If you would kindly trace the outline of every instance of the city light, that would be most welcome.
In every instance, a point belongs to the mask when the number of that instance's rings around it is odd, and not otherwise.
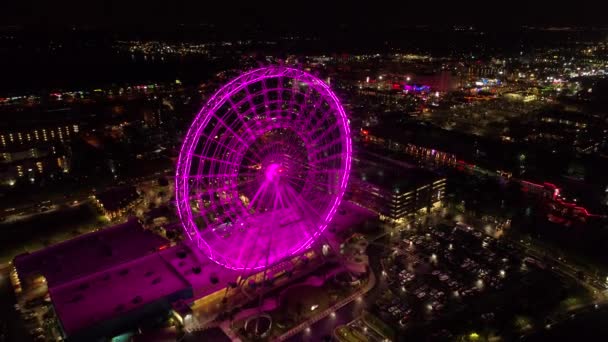
[[[303,2],[296,12],[285,6],[255,10],[257,25],[242,25],[244,10],[232,2],[199,25],[183,24],[177,15],[150,15],[154,8],[138,7],[136,16],[157,24],[152,31],[130,24],[128,31],[109,14],[104,25],[71,24],[49,36],[47,27],[14,25],[0,33],[0,49],[7,54],[0,104],[6,122],[0,133],[0,225],[6,226],[2,243],[5,263],[0,280],[16,299],[5,308],[22,321],[2,327],[2,335],[31,340],[103,340],[171,334],[188,339],[308,341],[329,339],[391,341],[410,336],[440,340],[477,341],[525,338],[552,340],[578,333],[563,320],[589,321],[588,331],[603,323],[608,283],[601,267],[608,192],[603,175],[608,174],[608,123],[603,112],[608,96],[608,43],[599,27],[579,3],[567,11],[547,5],[514,31],[495,26],[433,24],[445,8],[421,11],[404,2],[390,5],[371,3],[375,9],[332,25],[315,25],[314,6]],[[434,19],[427,25],[407,25],[407,39],[401,39],[404,13]],[[352,14],[329,2],[319,12]],[[293,19],[294,13],[314,20],[291,20],[290,29],[281,28],[283,17]],[[205,12],[205,3],[182,8],[190,14]],[[165,323],[151,326],[135,316],[144,310],[148,321]],[[495,13],[491,5],[474,9]],[[79,19],[74,8],[64,14]],[[130,11],[124,5],[109,12]]]

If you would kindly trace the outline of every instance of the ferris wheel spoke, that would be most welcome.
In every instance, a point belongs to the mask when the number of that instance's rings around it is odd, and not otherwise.
[[[314,145],[318,145],[328,134],[337,132],[333,129],[338,129],[338,135],[340,136],[341,135],[339,131],[339,123],[336,121],[327,127],[323,128],[323,131],[320,136],[312,139],[311,144]],[[339,137],[335,139],[333,140],[339,140]]]
[[[246,95],[246,100],[248,101],[250,108],[250,110],[254,117],[259,116],[259,114],[256,109],[257,109],[257,107],[255,103],[253,101],[254,96],[250,93],[248,87],[244,87],[247,97]]]
[[[190,235],[202,251],[213,260],[230,268],[246,270],[260,269],[291,256],[296,252],[309,247],[316,238],[323,235],[336,204],[336,196],[341,195],[345,186],[351,158],[351,144],[344,112],[334,94],[315,77],[305,72],[288,67],[274,66],[249,71],[230,82],[213,95],[197,116],[185,139],[179,159],[176,180],[176,200],[185,229],[195,231],[197,235]],[[271,170],[278,166],[276,175]]]
[[[229,185],[224,186],[217,188],[208,188],[208,191],[226,191],[236,189],[245,185],[256,182],[258,180],[254,179],[252,179],[247,181],[235,182]]]
[[[320,94],[319,93],[319,98],[315,101],[309,96],[313,93],[311,92],[307,92],[308,96],[306,100],[306,105],[311,107],[313,108],[308,108],[305,110],[310,110],[309,115],[308,113],[308,118],[312,117],[316,117],[316,115],[322,107],[323,102],[325,101],[324,97]]]
[[[274,181],[274,194],[273,209],[271,212],[271,218],[270,222],[274,225],[279,221],[276,217],[279,209],[278,205],[280,194],[277,183]],[[268,265],[271,251],[271,247],[273,246],[273,241],[275,236],[280,235],[273,232],[269,232],[268,237],[269,237],[268,246],[265,257],[266,261],[265,264]],[[266,269],[264,272],[264,279],[266,276]],[[274,230],[273,227],[270,229]]]
[[[258,200],[259,196],[265,194],[269,184],[269,181],[265,180],[254,195],[249,204],[249,208],[253,208],[256,201]]]
[[[288,187],[287,195],[291,199],[288,201],[298,208],[299,212],[302,217],[308,217],[307,221],[317,220],[320,216],[318,212],[314,209],[310,210],[305,200],[298,194],[294,191]],[[309,238],[315,237],[315,233],[323,234],[318,228],[316,224],[305,224],[304,226]],[[313,218],[316,216],[316,219]]]
[[[259,173],[257,172],[238,172],[235,177],[248,179],[251,177],[253,177],[254,178],[259,176]]]
[[[343,155],[341,154],[335,154],[330,156],[329,156],[322,159],[316,159],[309,163],[312,165],[318,165],[331,161],[335,160],[339,160],[343,159]]]
[[[257,137],[255,135],[251,130],[251,126],[250,128],[251,123],[243,120],[243,116],[247,113],[242,113],[241,111],[237,109],[237,105],[230,99],[226,101],[232,110],[235,114],[235,115],[241,123],[241,126],[244,130],[243,134],[244,133],[249,137],[251,141],[256,141]],[[243,101],[243,102],[247,102],[249,101],[246,97]]]
[[[297,182],[301,182],[303,185],[310,184],[314,185],[327,189],[331,188],[330,184],[329,183],[325,183],[312,180],[309,178],[304,179],[288,177],[285,177],[290,184],[297,184]]]
[[[193,153],[190,153],[189,156],[198,158],[198,159],[202,160],[206,160],[211,162],[220,164],[225,165],[229,165],[239,167],[240,165],[241,164],[231,162],[224,160],[210,157]]]
[[[247,269],[255,265],[252,255],[255,250],[254,248],[242,248],[243,244],[248,241],[244,241],[236,246],[241,246],[241,248],[238,248],[238,253],[237,262],[242,265],[242,268]],[[245,230],[247,233],[244,237],[245,240],[249,240],[251,233],[257,232],[257,227],[252,227],[250,222],[246,222]],[[261,234],[255,233],[252,240],[253,242],[252,246],[257,246]],[[243,265],[242,259],[245,259],[245,264]],[[251,216],[246,216],[247,219]]]
[[[247,142],[241,138],[239,134],[235,133],[234,131],[223,119],[216,115],[214,115],[215,118],[219,124],[226,128],[232,135],[235,138],[245,146],[249,146],[251,142]],[[261,156],[256,155],[255,157],[259,158]],[[238,118],[238,113],[236,113],[236,114]],[[243,126],[246,128],[247,130],[247,126]]]
[[[209,137],[201,134],[201,138],[204,138],[208,141],[213,141],[212,145],[216,145],[223,148],[228,151],[233,153],[238,156],[243,156],[241,157],[245,158],[246,151],[244,150],[239,151],[223,143],[224,140],[221,140],[223,142],[220,142],[220,140],[214,138]],[[213,150],[217,153],[214,154],[217,154],[218,150],[217,148]],[[253,162],[253,160],[249,158],[246,158],[250,161]],[[225,152],[227,151],[223,151],[221,152]],[[242,145],[245,146],[247,145]]]
[[[313,117],[317,119],[316,123],[313,125],[307,125],[306,130],[312,134],[319,130],[324,130],[322,125],[332,121],[333,115],[335,112],[329,104],[324,97],[321,97],[319,101],[315,104],[314,111],[310,115],[311,118]],[[330,108],[324,108],[323,104],[327,104]],[[308,122],[312,124],[312,119]],[[320,116],[316,115],[320,113],[322,114]],[[335,123],[332,123],[333,126]],[[338,121],[334,119],[336,122]]]
[[[273,190],[270,192],[274,193],[272,208],[274,209],[270,212],[270,219],[267,221],[273,226],[279,221],[276,216],[281,208],[281,192],[276,182],[268,182],[266,185],[268,190],[272,185]],[[268,265],[272,249],[274,237],[279,234],[274,234],[273,232],[269,232],[269,233],[265,235],[268,239],[267,245],[267,249],[265,254],[260,254],[256,261],[258,262],[264,258],[266,260],[265,264]],[[251,249],[250,255],[256,253],[256,249]],[[256,234],[256,239],[260,237],[263,234]],[[249,260],[254,260],[256,259],[250,256]],[[270,227],[273,231],[275,227]],[[265,279],[265,273],[264,276]]]
[[[293,213],[298,216],[298,218],[302,219],[307,220],[307,218],[306,214],[302,209],[301,205],[298,203],[298,199],[294,196],[295,191],[294,191],[288,186],[284,186],[283,188],[283,192],[282,197],[284,202],[288,203],[292,213]]]
[[[189,175],[185,176],[185,178],[190,179],[201,179],[220,178],[232,178],[236,176],[235,174],[219,174],[215,175],[201,174],[197,174],[195,175]]]
[[[337,175],[343,174],[342,170],[336,169],[322,169],[316,168],[314,169],[312,168],[305,173],[309,175],[318,174],[328,174],[326,175],[335,174],[339,174]]]
[[[343,145],[342,144],[340,140],[337,139],[333,141],[323,145],[319,148],[317,148],[310,150],[311,155],[314,155],[325,152],[335,154],[339,151],[333,151],[331,150],[335,148],[339,148]]]

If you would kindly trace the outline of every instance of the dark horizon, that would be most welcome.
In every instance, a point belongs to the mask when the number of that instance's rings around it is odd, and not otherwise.
[[[562,3],[548,2],[518,2],[490,3],[477,1],[473,2],[444,4],[438,1],[434,4],[426,2],[419,3],[386,1],[382,7],[379,3],[319,2],[298,3],[273,1],[261,3],[242,2],[236,3],[178,1],[174,2],[114,1],[64,2],[60,4],[53,2],[35,1],[5,4],[0,17],[2,25],[31,25],[41,27],[57,27],[73,25],[82,25],[120,29],[152,30],[184,24],[189,25],[211,24],[228,29],[237,30],[251,26],[256,26],[269,29],[299,29],[308,31],[338,29],[342,26],[393,27],[413,25],[424,25],[481,24],[498,29],[524,25],[583,26],[607,26],[608,22],[599,2],[577,3],[579,11]]]

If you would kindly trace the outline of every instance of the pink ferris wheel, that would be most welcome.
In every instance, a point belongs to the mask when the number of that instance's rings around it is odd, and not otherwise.
[[[299,253],[309,246],[324,232],[339,206],[347,185],[352,157],[352,149],[348,120],[340,102],[328,85],[313,75],[298,69],[280,66],[272,66],[253,70],[239,76],[218,90],[207,102],[195,118],[185,137],[178,160],[176,178],[176,197],[178,213],[187,236],[212,260],[228,268],[242,270],[261,269]]]

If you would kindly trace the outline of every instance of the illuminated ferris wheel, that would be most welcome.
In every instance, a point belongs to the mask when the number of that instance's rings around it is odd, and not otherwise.
[[[252,70],[234,79],[216,92],[208,101],[195,118],[185,137],[178,160],[176,178],[176,197],[178,212],[187,236],[212,260],[228,268],[242,270],[261,269],[297,254],[308,247],[323,233],[337,210],[346,189],[351,164],[352,150],[348,121],[342,106],[327,84],[311,74],[298,69],[280,66],[272,66]]]

